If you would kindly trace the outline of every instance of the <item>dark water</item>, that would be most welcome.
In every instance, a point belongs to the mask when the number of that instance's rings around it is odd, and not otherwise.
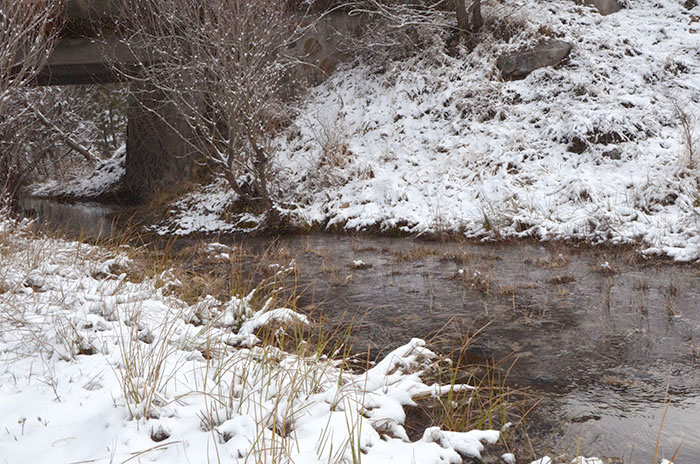
[[[625,462],[652,463],[665,405],[667,385],[670,404],[661,433],[661,455],[669,459],[682,442],[678,463],[700,463],[700,268],[641,259],[633,250],[576,248],[560,245],[519,242],[504,244],[442,244],[400,239],[316,235],[281,239],[291,250],[305,250],[295,256],[304,279],[313,283],[315,301],[323,301],[327,312],[363,315],[358,348],[381,354],[415,336],[436,339],[454,347],[465,333],[484,327],[469,351],[481,358],[515,362],[508,379],[512,384],[529,387],[546,395],[544,420],[565,435],[559,442],[569,444],[580,441],[586,454],[625,458]],[[352,266],[359,259],[365,266]]]
[[[125,208],[117,205],[109,205],[93,202],[83,202],[67,203],[30,197],[22,197],[19,201],[19,207],[23,215],[37,221],[36,226],[64,233],[71,237],[78,238],[109,238],[119,233],[120,227],[127,215]]]
[[[287,248],[299,267],[302,284],[310,284],[300,300],[302,306],[321,306],[332,321],[355,315],[361,322],[355,348],[379,356],[414,337],[436,340],[448,348],[456,346],[462,337],[482,328],[480,336],[471,344],[470,353],[477,358],[500,360],[513,365],[508,379],[511,384],[529,387],[546,398],[538,419],[560,433],[560,443],[581,443],[583,454],[625,458],[624,462],[652,463],[660,429],[660,456],[668,458],[681,446],[677,463],[700,463],[700,266],[677,265],[657,259],[645,260],[632,250],[582,247],[521,241],[496,244],[423,242],[411,239],[321,235],[276,237],[277,246]],[[32,208],[49,226],[79,224],[78,231],[104,234],[107,229],[114,232],[113,210],[98,205],[60,206],[35,199]],[[254,250],[267,247],[269,239],[228,239],[218,238]],[[668,404],[663,429],[660,421]]]

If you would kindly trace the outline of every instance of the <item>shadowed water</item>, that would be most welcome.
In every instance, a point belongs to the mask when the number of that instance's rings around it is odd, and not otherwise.
[[[22,197],[19,201],[19,207],[21,214],[28,218],[35,220],[39,228],[44,228],[64,233],[71,237],[96,239],[102,237],[107,238],[119,233],[117,217],[120,213],[124,216],[125,208],[117,205],[109,205],[93,202],[77,202],[73,203],[61,202],[30,197]]]
[[[332,322],[354,314],[361,323],[354,349],[379,356],[415,337],[430,339],[450,350],[467,334],[482,329],[469,351],[477,359],[503,360],[504,365],[514,364],[508,377],[511,384],[529,387],[546,397],[539,416],[542,430],[558,431],[560,443],[582,443],[583,454],[624,457],[624,462],[652,463],[666,402],[669,406],[661,433],[659,456],[670,458],[681,445],[677,463],[700,463],[700,268],[694,265],[678,265],[658,259],[644,259],[632,250],[518,241],[497,244],[424,242],[412,239],[321,234],[275,237],[276,246],[288,249],[299,269],[302,285],[310,285],[300,298],[300,307],[321,306]],[[115,210],[98,205],[58,205],[41,199],[27,205],[48,226],[94,236],[118,231],[112,219]],[[252,255],[268,246],[272,239],[245,239],[229,237],[217,239],[248,249]]]

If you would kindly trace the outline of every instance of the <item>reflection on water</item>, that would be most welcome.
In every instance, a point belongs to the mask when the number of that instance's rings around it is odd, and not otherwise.
[[[320,234],[276,237],[277,246],[287,248],[299,267],[302,284],[311,285],[301,298],[299,307],[321,305],[329,319],[339,321],[348,314],[361,318],[361,328],[354,348],[379,356],[414,337],[439,340],[448,348],[455,347],[465,334],[483,327],[483,332],[470,348],[474,358],[515,361],[509,380],[518,386],[528,386],[547,397],[543,417],[553,425],[564,422],[562,443],[582,443],[584,454],[624,457],[624,462],[652,463],[667,397],[669,405],[661,436],[663,457],[670,458],[682,442],[678,463],[700,463],[700,278],[696,267],[642,259],[633,251],[618,249],[596,249],[530,242],[492,244],[422,242],[410,239]],[[96,204],[64,205],[42,200],[24,200],[23,207],[34,212],[42,224],[92,236],[120,233],[111,220],[117,209]],[[229,239],[252,252],[267,249],[272,239]]]
[[[330,320],[341,321],[346,313],[361,318],[361,329],[354,348],[380,356],[413,337],[438,340],[448,349],[455,349],[466,333],[484,328],[469,350],[475,358],[502,360],[505,367],[515,363],[508,380],[515,385],[529,387],[547,397],[539,413],[542,428],[559,430],[561,446],[581,444],[586,454],[625,458],[624,462],[652,463],[665,404],[667,383],[670,403],[662,431],[663,457],[670,458],[682,442],[678,463],[700,463],[700,279],[694,266],[642,259],[633,250],[580,248],[533,242],[491,244],[422,242],[417,240],[359,236],[317,235],[280,237],[279,244],[290,250],[301,272],[302,283],[313,289],[301,296],[301,306],[320,302]]]
[[[568,426],[566,436],[561,440],[570,443],[575,443],[579,436],[587,449],[593,449],[602,455],[617,456],[624,452],[625,463],[633,462],[652,463],[654,449],[661,428],[659,457],[669,459],[679,449],[679,457],[675,462],[680,463],[700,463],[700,400],[697,387],[697,373],[693,373],[696,391],[669,395],[668,411],[662,397],[657,390],[652,398],[637,402],[634,398],[640,390],[650,388],[646,386],[633,386],[625,391],[618,391],[613,387],[602,385],[595,391],[575,391],[563,397],[564,412],[571,417],[588,418],[589,420]],[[668,380],[678,382],[677,378],[669,376]],[[638,403],[630,408],[630,403]],[[663,370],[658,370],[657,374],[661,374]]]
[[[124,211],[123,207],[107,205],[93,202],[84,202],[66,203],[29,197],[22,197],[19,202],[19,206],[23,215],[30,218],[36,218],[38,227],[53,229],[73,237],[96,238],[108,238],[119,231],[115,219],[117,214]]]

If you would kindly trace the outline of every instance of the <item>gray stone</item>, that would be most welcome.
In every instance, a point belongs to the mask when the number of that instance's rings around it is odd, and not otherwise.
[[[618,12],[621,8],[620,4],[615,0],[584,0],[583,3],[585,5],[590,5],[594,6],[599,12],[602,16],[609,15]]]
[[[612,160],[621,160],[621,152],[616,148],[613,149],[608,151],[603,152],[601,156],[608,158]]]
[[[496,64],[501,72],[503,78],[507,80],[515,80],[522,79],[535,70],[544,67],[556,65],[565,59],[571,51],[572,47],[570,43],[559,40],[550,40],[543,42],[531,49],[502,55],[498,59]]]

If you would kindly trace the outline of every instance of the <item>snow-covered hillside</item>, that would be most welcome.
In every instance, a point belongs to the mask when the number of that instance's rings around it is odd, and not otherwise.
[[[682,261],[700,258],[700,231],[698,227],[700,159],[691,159],[681,120],[696,132],[700,131],[700,7],[677,0],[632,0],[618,13],[602,17],[595,9],[564,0],[512,0],[483,4],[486,25],[474,50],[449,54],[441,36],[412,59],[378,65],[355,63],[312,91],[292,126],[278,141],[276,165],[280,187],[279,201],[298,222],[340,225],[349,229],[395,228],[414,233],[459,231],[470,237],[534,236],[545,239],[585,239],[593,242],[640,243],[644,252],[665,254]],[[504,81],[495,65],[500,54],[525,49],[552,37],[574,45],[569,57],[559,66],[540,68],[521,81]],[[195,207],[180,211],[180,226],[168,228],[182,233],[209,228]],[[493,35],[506,21],[513,36],[507,42]],[[217,189],[209,186],[209,206],[216,205]],[[207,214],[222,212],[226,201],[206,210]],[[201,193],[179,205],[201,204]],[[697,134],[693,134],[695,155],[700,157]]]

